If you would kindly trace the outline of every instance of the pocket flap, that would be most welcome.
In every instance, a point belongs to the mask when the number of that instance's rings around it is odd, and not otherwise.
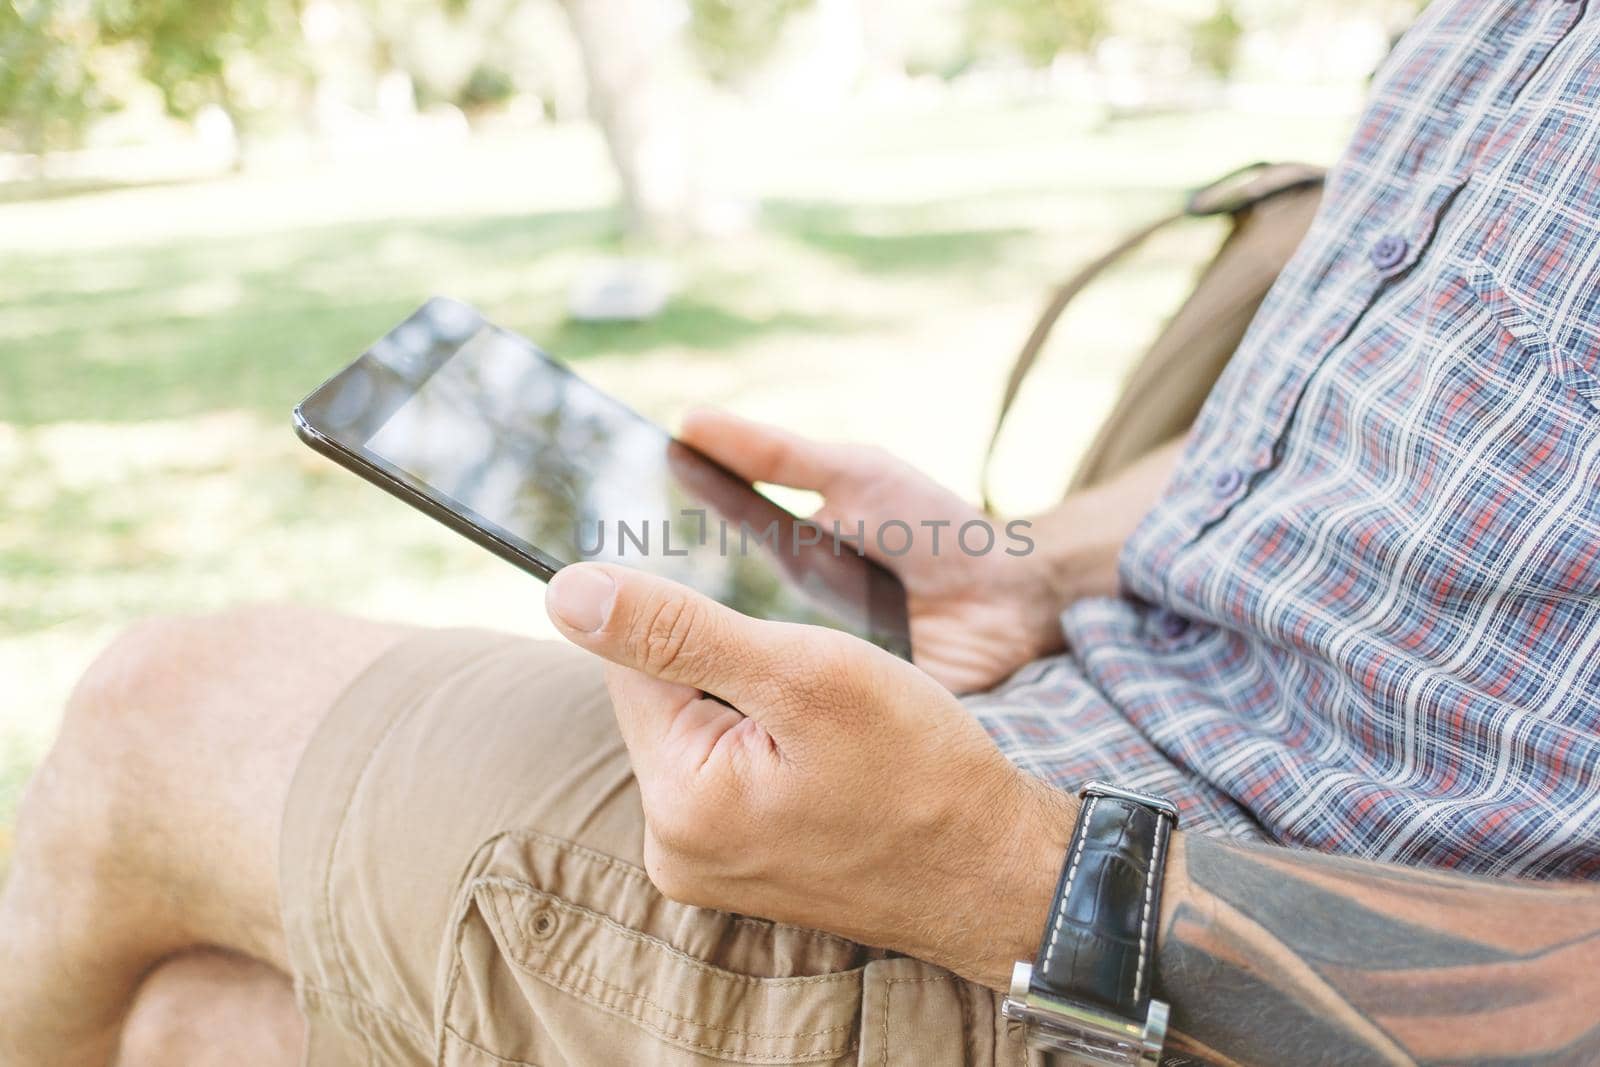
[[[628,1034],[624,1025],[612,1033],[594,1033],[594,1055],[607,1062],[696,1062],[702,1057],[754,1064],[800,1064],[854,1059],[863,969],[790,977],[755,977],[726,971],[588,907],[511,878],[486,875],[475,880],[470,898],[519,992],[533,1025],[545,1025],[574,997],[643,1032]],[[682,1049],[689,1056],[673,1058],[659,1042]],[[485,1029],[502,1029],[484,1018]]]

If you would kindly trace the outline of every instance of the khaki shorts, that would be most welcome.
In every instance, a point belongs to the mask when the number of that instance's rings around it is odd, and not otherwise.
[[[298,767],[284,816],[281,873],[283,908],[296,991],[310,1024],[308,1063],[317,1067],[359,1065],[776,1064],[1024,1064],[1030,1060],[1005,1034],[995,994],[930,965],[809,930],[673,903],[659,895],[642,872],[642,816],[637,790],[594,658],[559,644],[460,629],[409,637],[378,660],[331,708]]]

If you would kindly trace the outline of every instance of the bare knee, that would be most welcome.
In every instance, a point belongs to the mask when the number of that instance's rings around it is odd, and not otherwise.
[[[164,618],[140,622],[115,638],[90,665],[68,698],[57,740],[30,783],[18,814],[18,868],[51,876],[68,896],[86,895],[99,882],[128,876],[149,836],[145,824],[171,797],[174,750],[182,747],[195,710],[179,665],[178,649],[204,636],[202,619]]]
[[[58,742],[41,768],[19,819],[18,864],[50,865],[74,895],[101,896],[111,888],[122,902],[140,894],[173,907],[167,949],[193,944],[218,944],[274,961],[280,956],[275,869],[279,821],[294,769],[313,730],[339,691],[403,630],[307,608],[262,605],[203,616],[160,618],[140,623],[115,638],[85,673],[69,699]]]
[[[66,702],[59,738],[30,789],[25,815],[51,823],[50,830],[84,848],[96,851],[124,840],[138,825],[130,816],[167,798],[181,753],[190,746],[199,717],[202,680],[197,674],[193,653],[215,638],[220,621],[199,617],[162,617],[138,622],[114,638],[82,675]]]
[[[31,784],[19,815],[12,869],[0,898],[0,1009],[0,1061],[31,1063],[94,1062],[115,1035],[132,992],[147,969],[165,957],[200,946],[222,946],[280,968],[286,967],[277,886],[277,835],[288,784],[306,740],[340,688],[402,631],[303,609],[259,607],[199,618],[160,619],[138,625],[115,640],[88,670],[70,698],[59,737]]]
[[[299,1062],[306,1026],[294,1002],[290,981],[280,972],[250,959],[212,949],[181,954],[162,963],[142,981],[122,1034],[116,1067],[154,1067],[175,1064],[203,1067],[248,1063],[268,1067],[288,1067]]]
[[[183,728],[198,703],[208,703],[218,686],[244,682],[253,668],[251,649],[272,633],[295,632],[312,620],[325,621],[329,615],[283,604],[238,607],[214,614],[155,617],[135,623],[112,640],[84,673],[68,700],[66,724],[95,732],[143,734],[152,728],[164,733]]]
[[[62,739],[81,742],[104,736],[118,740],[144,732],[146,719],[172,716],[176,713],[181,680],[181,649],[188,643],[204,639],[206,627],[200,617],[161,617],[140,621],[121,632],[103,649],[79,679],[67,701],[63,720]]]
[[[259,755],[277,743],[302,741],[351,674],[395,638],[403,629],[294,605],[254,605],[203,615],[152,618],[133,625],[115,638],[85,672],[67,702],[61,741],[86,749],[103,761],[100,769],[107,781],[147,790],[163,771],[192,779],[199,766]]]

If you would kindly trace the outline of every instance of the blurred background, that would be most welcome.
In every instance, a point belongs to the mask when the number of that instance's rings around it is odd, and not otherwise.
[[[1371,72],[1420,5],[1408,0],[0,0],[0,873],[21,787],[47,745],[72,681],[115,630],[140,616],[284,597],[429,624],[476,624],[545,633],[539,584],[303,449],[289,429],[292,404],[433,292],[472,302],[668,426],[692,403],[718,404],[819,436],[878,442],[970,495],[1005,373],[1050,285],[1135,224],[1177,206],[1184,190],[1253,159],[1333,160]],[[1220,223],[1192,223],[1158,239],[1084,298],[1062,324],[1001,445],[996,498],[1008,513],[1043,507],[1056,497],[1129,366],[1221,237]]]

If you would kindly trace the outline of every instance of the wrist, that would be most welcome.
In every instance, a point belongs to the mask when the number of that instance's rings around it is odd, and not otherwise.
[[[969,925],[970,945],[960,958],[946,965],[968,978],[997,991],[1006,991],[1015,962],[1034,957],[1046,923],[1063,858],[1077,818],[1079,800],[1048,785],[1021,771],[1015,771],[1016,803],[1009,809],[994,809],[989,826],[988,899]]]
[[[1072,494],[1051,510],[1029,520],[1035,542],[1036,589],[1052,603],[1055,614],[1076,601],[1087,597],[1116,595],[1119,587],[1118,561],[1129,527],[1100,489],[1091,489]]]

